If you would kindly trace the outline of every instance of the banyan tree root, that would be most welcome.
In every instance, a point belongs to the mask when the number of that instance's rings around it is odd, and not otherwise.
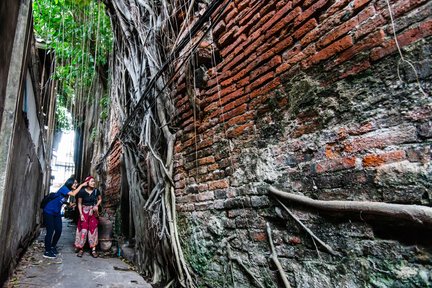
[[[285,210],[307,233],[316,241],[323,247],[324,247],[327,252],[335,256],[340,255],[336,252],[328,245],[320,239],[307,227],[285,206],[281,201],[277,199],[277,200]]]
[[[269,223],[267,222],[266,224],[269,241],[271,249],[271,253],[270,257],[275,264],[281,277],[284,284],[285,288],[291,288],[285,272],[284,271],[282,266],[277,256],[277,254],[273,243],[271,229]]]
[[[254,275],[244,264],[242,260],[238,257],[234,256],[231,250],[230,245],[228,245],[227,248],[227,256],[229,260],[237,262],[237,263],[247,274],[251,279],[253,279],[257,287],[264,288],[264,287],[260,282]]]
[[[384,216],[388,218],[392,218],[407,221],[418,225],[422,225],[430,228],[432,224],[432,208],[418,205],[399,204],[365,201],[346,201],[332,200],[328,201],[320,200],[315,200],[305,196],[298,195],[280,190],[270,185],[269,190],[272,194],[280,197],[286,200],[292,201],[300,204],[322,210],[333,212],[338,212],[359,213],[380,216]]]

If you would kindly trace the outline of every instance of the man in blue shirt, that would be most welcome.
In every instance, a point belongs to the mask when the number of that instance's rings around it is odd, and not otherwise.
[[[62,206],[66,201],[69,196],[75,196],[79,192],[81,188],[87,186],[87,182],[83,183],[77,188],[78,182],[73,178],[69,178],[65,183],[55,194],[54,198],[46,204],[43,210],[43,215],[44,223],[46,227],[45,246],[45,251],[43,257],[48,258],[55,258],[58,253],[56,245],[61,235],[62,231],[62,227],[61,210]]]

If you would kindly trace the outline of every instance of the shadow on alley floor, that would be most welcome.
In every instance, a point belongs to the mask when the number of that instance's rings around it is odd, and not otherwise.
[[[82,258],[77,257],[73,245],[76,226],[69,223],[69,220],[64,220],[62,235],[58,244],[60,254],[54,259],[43,258],[44,246],[43,241],[46,229],[41,229],[41,234],[36,241],[34,241],[22,258],[14,273],[5,285],[6,288],[25,287],[63,287],[67,288],[106,287],[138,287],[151,288],[152,286],[145,281],[142,276],[135,272],[133,267],[124,262],[119,258],[115,258],[111,255],[100,253],[100,257],[94,259],[87,250]]]

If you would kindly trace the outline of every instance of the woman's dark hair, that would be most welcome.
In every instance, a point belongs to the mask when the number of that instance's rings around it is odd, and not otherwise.
[[[70,190],[72,190],[72,187],[75,181],[75,179],[73,178],[69,178],[65,183],[64,185]]]

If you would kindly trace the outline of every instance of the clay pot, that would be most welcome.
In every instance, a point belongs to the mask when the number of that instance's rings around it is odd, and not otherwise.
[[[98,234],[99,240],[99,244],[101,251],[105,252],[110,250],[112,246],[112,232],[113,226],[112,221],[105,217],[99,217],[99,225],[98,230],[99,236]]]

